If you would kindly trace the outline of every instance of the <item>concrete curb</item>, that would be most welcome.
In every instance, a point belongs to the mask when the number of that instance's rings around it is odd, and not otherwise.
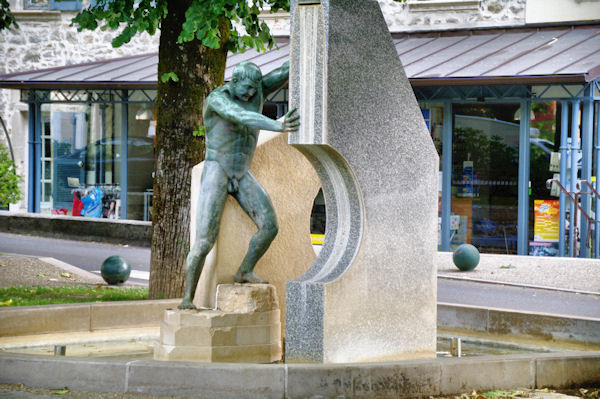
[[[501,389],[586,386],[596,386],[600,381],[600,352],[575,353],[567,352],[550,354],[420,360],[383,363],[336,364],[326,365],[280,364],[270,365],[178,362],[161,362],[146,360],[71,358],[0,353],[0,382],[58,389],[66,386],[72,389],[100,392],[123,392],[171,396],[225,398],[401,398],[449,395],[473,390],[482,391]]]
[[[593,295],[600,295],[600,292],[555,287],[530,284],[509,282],[493,280],[478,279],[474,278],[453,276],[438,274],[438,279],[442,279],[463,281],[480,283],[502,285],[529,288],[539,289],[572,293],[580,294]]]
[[[54,305],[14,307],[0,309],[0,337],[31,335],[43,333],[52,333],[101,330],[144,327],[154,327],[159,326],[165,309],[177,307],[181,299],[169,299],[164,300],[132,301]]]
[[[99,284],[106,284],[102,277],[98,275],[77,267],[61,261],[57,259],[49,257],[38,257],[39,260],[57,267],[73,274],[75,274],[87,280],[90,280]]]
[[[549,346],[572,345],[575,349],[584,346],[588,349],[600,349],[600,319],[577,317],[539,313],[527,313],[510,310],[443,303],[437,303],[437,327],[443,334],[456,336],[469,335],[478,339],[502,339],[540,346]],[[181,299],[162,300],[132,301],[22,307],[0,308],[0,337],[9,337],[51,333],[91,331],[159,326],[166,308],[175,308]]]
[[[591,350],[600,350],[600,319],[559,315],[531,312],[521,312],[512,310],[489,308],[465,305],[458,305],[446,303],[438,303],[437,325],[439,330],[446,333],[454,333],[458,336],[469,335],[479,338],[505,338],[511,341],[526,341],[537,346],[555,346],[559,344],[576,345],[585,347]]]
[[[50,215],[30,213],[18,213],[6,211],[0,211],[0,232],[16,234],[32,234],[36,236],[86,241],[133,245],[147,247],[151,246],[152,223],[148,222],[129,220],[116,220],[76,217],[61,215]]]

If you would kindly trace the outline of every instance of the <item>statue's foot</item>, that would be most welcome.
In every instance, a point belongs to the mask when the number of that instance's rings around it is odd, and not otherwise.
[[[197,309],[195,305],[193,304],[191,300],[187,299],[184,299],[180,305],[179,304],[178,309],[183,309],[181,310],[190,309]]]
[[[269,281],[258,278],[253,272],[241,272],[239,270],[234,279],[235,283],[240,283],[261,284],[268,284],[268,282]]]

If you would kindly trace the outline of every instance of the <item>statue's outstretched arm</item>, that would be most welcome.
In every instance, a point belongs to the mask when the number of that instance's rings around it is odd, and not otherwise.
[[[246,126],[253,129],[266,130],[281,132],[288,131],[296,131],[299,125],[298,116],[295,112],[295,109],[287,113],[283,122],[271,119],[259,113],[247,110],[241,107],[224,94],[212,92],[207,99],[208,105],[208,110],[215,112],[221,117],[226,120]]]
[[[286,61],[282,66],[274,70],[267,74],[263,78],[263,94],[265,97],[271,93],[274,92],[282,87],[287,83],[289,76],[289,61]]]

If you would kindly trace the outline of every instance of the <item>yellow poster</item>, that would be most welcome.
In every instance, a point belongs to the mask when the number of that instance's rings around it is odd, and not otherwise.
[[[559,200],[534,200],[534,241],[547,242],[559,242],[559,210],[560,204]]]

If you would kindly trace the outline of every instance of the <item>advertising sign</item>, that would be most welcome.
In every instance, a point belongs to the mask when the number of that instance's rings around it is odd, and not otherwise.
[[[539,242],[559,242],[559,216],[560,200],[534,200],[534,241]]]

